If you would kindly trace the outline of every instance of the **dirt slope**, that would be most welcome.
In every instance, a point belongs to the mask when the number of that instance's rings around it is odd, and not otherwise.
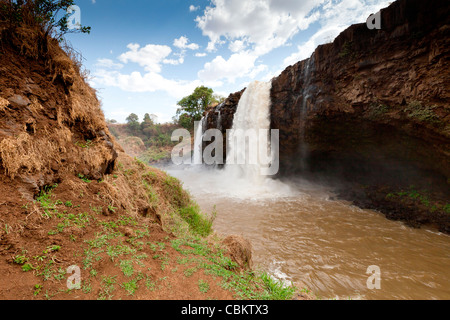
[[[126,155],[109,132],[95,92],[86,82],[76,56],[70,48],[62,50],[58,42],[47,36],[39,29],[24,26],[12,29],[0,21],[0,273],[0,299],[229,299],[259,297],[267,292],[246,265],[240,265],[231,258],[241,255],[239,251],[252,252],[234,240],[228,240],[229,249],[214,235],[206,236],[211,233],[211,218],[201,213],[179,181]],[[67,271],[72,265],[80,268],[79,289],[69,290],[66,281],[75,279]]]

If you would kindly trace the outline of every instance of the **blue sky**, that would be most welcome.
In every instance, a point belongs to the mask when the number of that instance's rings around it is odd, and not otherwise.
[[[98,92],[106,118],[124,122],[129,113],[137,113],[142,120],[144,113],[156,114],[160,123],[170,121],[177,109],[176,103],[183,97],[190,94],[197,86],[203,85],[213,88],[216,93],[226,96],[243,88],[252,80],[269,81],[288,66],[308,57],[318,45],[331,41],[349,25],[365,21],[369,15],[389,5],[390,1],[379,0],[159,0],[79,0],[75,2],[81,8],[81,23],[92,28],[91,34],[71,34],[66,37],[77,51],[81,52],[84,58],[84,65],[90,72],[90,83]]]

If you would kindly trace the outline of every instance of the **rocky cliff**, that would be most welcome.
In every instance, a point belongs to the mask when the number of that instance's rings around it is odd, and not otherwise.
[[[272,79],[271,106],[272,129],[280,129],[280,155],[282,174],[300,173],[338,182],[346,190],[351,190],[345,183],[357,183],[359,188],[387,186],[389,190],[402,190],[411,186],[433,190],[438,198],[448,202],[450,170],[449,160],[450,152],[449,60],[450,56],[450,7],[446,1],[399,0],[381,11],[382,30],[369,30],[365,23],[354,25],[345,30],[331,43],[319,46],[310,58],[287,68],[277,77]],[[220,111],[223,132],[231,127],[232,119],[242,91],[231,95],[224,103],[208,113],[208,127],[216,127],[217,117]],[[358,197],[353,193],[350,198]]]

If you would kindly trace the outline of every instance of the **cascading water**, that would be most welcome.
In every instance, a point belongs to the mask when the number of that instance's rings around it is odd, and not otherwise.
[[[202,176],[201,183],[195,187],[197,192],[226,195],[240,201],[248,201],[265,199],[289,197],[297,193],[288,185],[262,174],[273,161],[271,141],[269,137],[271,122],[270,112],[271,102],[270,94],[272,86],[271,82],[266,83],[257,81],[250,84],[243,94],[238,105],[234,118],[232,129],[227,131],[227,161],[224,170],[202,168]],[[207,126],[206,116],[195,128],[196,135],[194,140],[194,164],[202,164],[202,156],[204,132]],[[256,133],[256,139],[252,139],[243,143],[234,144],[233,139],[241,133],[250,132]],[[198,175],[197,170],[183,171],[183,176]],[[249,154],[256,151],[257,162],[249,161]],[[243,163],[231,160],[233,155],[238,159],[245,159]],[[198,177],[187,178],[200,181]]]
[[[195,130],[194,149],[193,164],[195,165],[202,164],[203,162],[203,133],[204,123],[205,117],[203,117],[199,123],[197,129]]]
[[[314,97],[316,93],[316,87],[312,83],[313,77],[312,75],[315,71],[315,56],[312,54],[311,58],[306,61],[302,74],[303,83],[301,91],[302,95],[302,100],[301,107],[299,111],[300,117],[300,135],[299,158],[299,165],[302,170],[308,170],[308,166],[306,160],[309,154],[309,150],[307,145],[305,141],[305,131],[306,117],[308,112],[308,108],[311,103],[312,97]]]
[[[236,178],[243,178],[250,182],[257,184],[263,183],[266,178],[260,174],[262,166],[261,159],[257,159],[256,163],[249,163],[251,152],[255,152],[259,148],[264,148],[263,152],[270,150],[270,144],[268,139],[261,141],[258,130],[270,130],[270,110],[271,104],[270,93],[272,85],[271,82],[262,82],[256,81],[250,83],[240,99],[234,118],[232,130],[228,133],[228,145],[227,158],[225,170]],[[248,143],[236,143],[238,135],[251,130],[256,134],[256,141],[251,141]],[[238,159],[245,159],[245,163],[239,162]],[[257,145],[249,145],[252,143]]]

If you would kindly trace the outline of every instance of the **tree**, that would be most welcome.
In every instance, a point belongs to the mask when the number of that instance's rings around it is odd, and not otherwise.
[[[193,126],[194,121],[198,121],[201,120],[203,114],[209,105],[215,102],[217,102],[214,96],[213,90],[204,86],[201,86],[196,88],[192,94],[180,100],[177,105],[181,107],[177,110],[177,114],[178,124],[184,126],[182,127],[187,127],[188,123],[190,128]]]
[[[139,118],[137,114],[131,113],[126,119],[128,126],[132,132],[137,133],[139,129],[140,125],[139,122]]]
[[[157,116],[152,114],[153,115],[151,115],[147,113],[144,115],[144,119],[142,123],[141,124],[141,130],[143,134],[147,137],[150,137],[156,134],[156,126],[155,121],[157,120]]]
[[[81,25],[77,28],[69,28],[69,21],[75,4],[75,0],[11,0],[7,1],[1,1],[0,6],[0,18],[7,20],[12,28],[26,24],[27,25],[39,25],[47,35],[51,35],[60,41],[64,35],[68,33],[75,33],[79,32],[84,33],[90,33],[91,29],[90,27],[82,26]]]

